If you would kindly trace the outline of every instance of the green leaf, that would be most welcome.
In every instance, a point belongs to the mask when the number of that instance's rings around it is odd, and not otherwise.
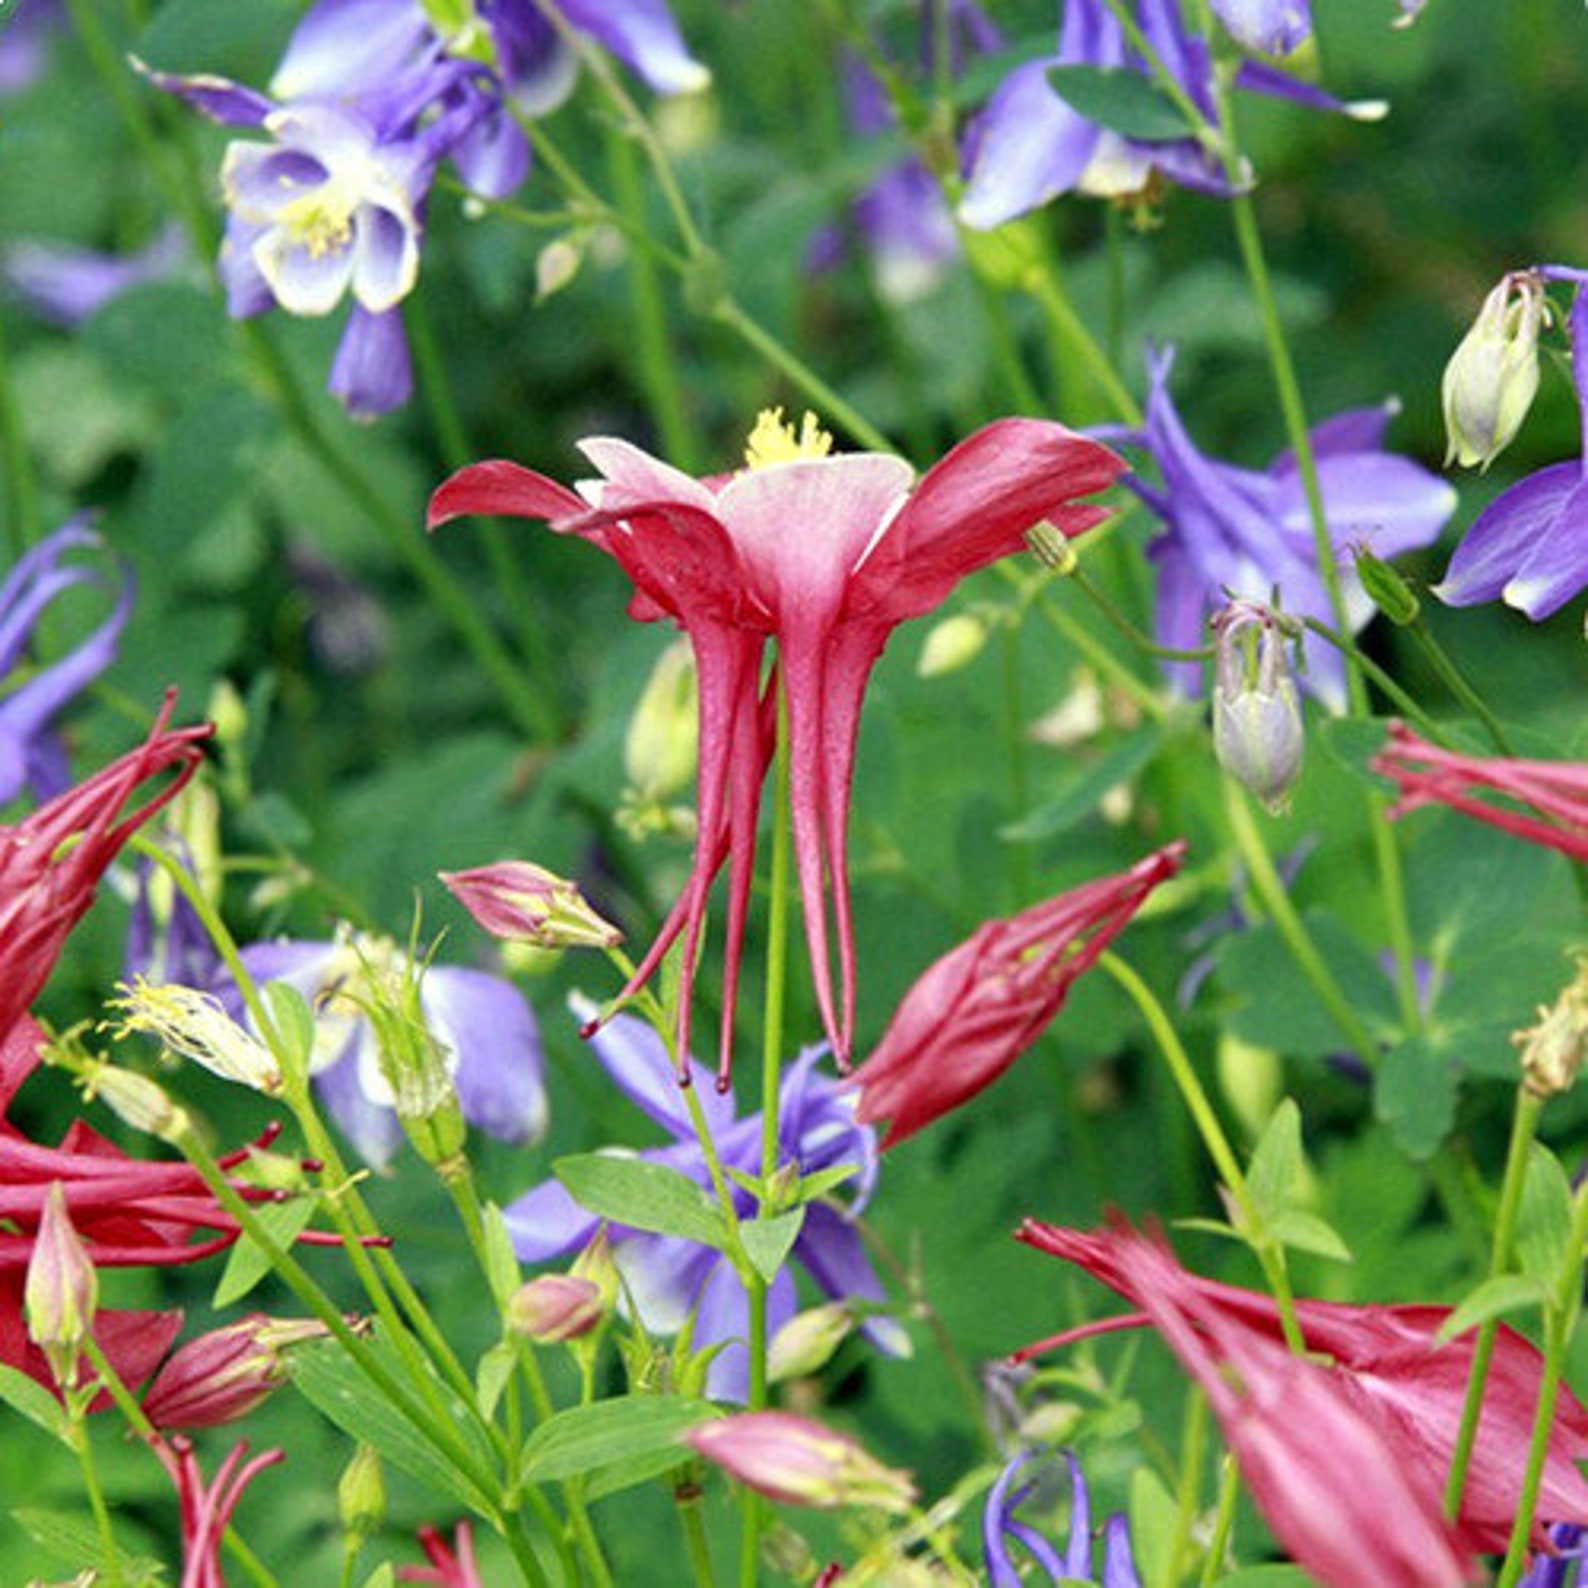
[[[1516,1255],[1523,1274],[1541,1287],[1552,1286],[1559,1278],[1570,1247],[1573,1196],[1570,1182],[1560,1163],[1546,1147],[1535,1141],[1530,1147],[1523,1183],[1515,1240]]]
[[[682,1432],[718,1414],[709,1403],[676,1396],[627,1395],[558,1413],[536,1428],[525,1443],[521,1459],[521,1479],[526,1482],[555,1481],[595,1474],[645,1456],[661,1461],[661,1472],[688,1457],[677,1443]]]
[[[839,1185],[852,1178],[859,1172],[855,1164],[842,1164],[802,1178],[799,1188],[800,1202],[805,1203],[817,1200]]]
[[[1539,1305],[1544,1298],[1543,1288],[1535,1281],[1521,1275],[1510,1274],[1492,1277],[1480,1283],[1453,1311],[1439,1330],[1437,1338],[1442,1342],[1454,1339],[1466,1331],[1503,1314]]]
[[[1084,118],[1129,138],[1149,142],[1170,142],[1191,136],[1195,130],[1178,106],[1141,73],[1128,68],[1075,64],[1050,67],[1046,75],[1053,90]]]
[[[1352,1262],[1352,1252],[1330,1223],[1319,1216],[1301,1209],[1291,1208],[1280,1213],[1267,1223],[1268,1233],[1283,1246],[1333,1260]]]
[[[365,1581],[363,1588],[394,1588],[396,1581],[392,1565],[388,1562],[377,1567]]]
[[[1172,1227],[1211,1235],[1220,1238],[1245,1242],[1245,1236],[1229,1223],[1205,1217],[1187,1217],[1174,1220]]]
[[[477,1396],[481,1409],[487,1418],[492,1417],[502,1394],[513,1373],[517,1358],[513,1344],[508,1341],[500,1341],[483,1354],[476,1369]]]
[[[211,1302],[213,1309],[220,1311],[232,1305],[250,1292],[271,1270],[270,1260],[264,1249],[244,1233],[233,1246]],[[289,1247],[310,1221],[315,1210],[315,1199],[310,1196],[301,1196],[277,1203],[255,1203],[253,1212],[267,1232],[283,1248]]]
[[[500,1308],[505,1309],[506,1303],[520,1284],[521,1272],[501,1210],[496,1204],[488,1202],[484,1207],[482,1223],[482,1258],[492,1293]]]
[[[1160,1477],[1148,1467],[1140,1466],[1132,1474],[1128,1496],[1130,1531],[1136,1563],[1143,1582],[1153,1584],[1167,1582],[1172,1544],[1180,1514],[1179,1505]]]
[[[1165,729],[1155,725],[1137,731],[1122,741],[1053,800],[1018,821],[1001,827],[998,836],[1006,842],[1028,842],[1054,836],[1094,813],[1102,797],[1115,787],[1128,782],[1151,760],[1166,739]]]
[[[298,1349],[289,1354],[289,1374],[295,1386],[326,1418],[354,1439],[372,1446],[380,1456],[436,1492],[445,1494],[478,1514],[491,1511],[495,1502],[439,1448],[429,1430],[418,1427],[356,1368],[340,1345],[335,1343]],[[411,1371],[388,1350],[375,1351],[394,1378],[411,1386]],[[466,1413],[453,1396],[446,1397],[454,1409],[448,1425],[468,1439]],[[491,1458],[486,1452],[480,1464],[489,1470]],[[468,1441],[478,1455],[478,1441]]]
[[[1458,1079],[1453,1063],[1421,1034],[1399,1043],[1386,1053],[1374,1075],[1374,1115],[1388,1127],[1403,1151],[1418,1162],[1430,1158],[1447,1137],[1454,1123]]]
[[[553,1163],[553,1172],[577,1203],[589,1211],[619,1224],[654,1233],[676,1236],[721,1250],[726,1247],[726,1232],[721,1215],[695,1183],[673,1168],[633,1157],[594,1153],[560,1158]]]
[[[1247,1173],[1248,1190],[1263,1222],[1270,1225],[1291,1205],[1303,1166],[1300,1111],[1293,1099],[1285,1097],[1275,1108],[1252,1154]]]
[[[805,1207],[801,1206],[782,1214],[759,1218],[741,1223],[739,1233],[746,1252],[759,1274],[770,1284],[782,1268],[804,1222]]]
[[[1217,1579],[1221,1588],[1315,1588],[1315,1579],[1298,1567],[1286,1564],[1270,1564],[1243,1569]]]
[[[64,1407],[48,1390],[24,1373],[8,1365],[0,1364],[0,1399],[40,1428],[65,1444],[70,1444],[69,1425]]]
[[[260,991],[276,1036],[286,1049],[288,1066],[293,1073],[301,1077],[307,1075],[315,1038],[315,1028],[312,1010],[303,995],[287,981],[265,981]]]
[[[36,1507],[18,1507],[10,1513],[19,1526],[42,1548],[76,1570],[91,1569],[108,1578],[112,1575],[98,1531],[85,1518]],[[129,1588],[148,1588],[162,1581],[162,1571],[156,1561],[129,1554],[118,1548],[115,1579]]]

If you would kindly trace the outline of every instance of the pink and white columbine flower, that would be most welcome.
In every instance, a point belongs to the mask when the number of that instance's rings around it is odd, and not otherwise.
[[[611,555],[635,584],[629,614],[640,621],[672,620],[690,636],[699,674],[698,832],[692,877],[624,993],[638,989],[682,933],[687,984],[696,962],[710,886],[725,863],[729,873],[719,1079],[726,1086],[734,1011],[734,989],[749,898],[757,815],[771,750],[774,695],[760,684],[765,642],[774,638],[788,712],[794,841],[815,992],[827,1034],[841,1063],[848,1056],[854,1020],[854,958],[846,870],[848,805],[862,698],[872,668],[897,624],[936,608],[963,577],[1021,549],[1026,531],[1044,518],[1071,537],[1097,524],[1106,509],[1077,501],[1108,486],[1124,466],[1110,450],[1055,423],[1014,417],[988,425],[957,446],[918,481],[902,458],[876,453],[829,455],[830,440],[808,415],[799,435],[776,412],[762,415],[738,473],[696,480],[618,438],[591,438],[580,446],[602,476],[573,490],[508,461],[466,467],[443,484],[430,500],[431,527],[470,512],[546,519],[554,532],[577,534]],[[836,998],[829,963],[829,887],[839,969]],[[681,1000],[678,1052],[687,1051],[688,996]]]

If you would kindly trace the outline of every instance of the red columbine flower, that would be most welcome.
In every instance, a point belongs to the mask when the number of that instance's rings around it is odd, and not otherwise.
[[[1441,1487],[1450,1467],[1475,1346],[1471,1332],[1442,1344],[1436,1337],[1453,1309],[1440,1306],[1351,1305],[1299,1299],[1295,1313],[1308,1350],[1333,1359],[1329,1373],[1359,1405],[1371,1411],[1401,1466]],[[1212,1319],[1279,1343],[1283,1337],[1272,1297],[1190,1274],[1159,1244],[1122,1225],[1088,1233],[1027,1220],[1017,1238],[1082,1267],[1141,1309],[1141,1313],[1068,1332],[1018,1353],[1022,1358],[1103,1329],[1162,1323],[1154,1311],[1154,1297],[1167,1291],[1196,1329],[1212,1339]],[[1459,1519],[1464,1544],[1482,1552],[1504,1550],[1517,1509],[1543,1366],[1538,1351],[1504,1324],[1499,1328],[1486,1385],[1484,1408],[1467,1475]],[[1588,1483],[1578,1474],[1577,1463],[1588,1458],[1588,1410],[1561,1387],[1536,1514],[1548,1522],[1588,1523]],[[1533,1546],[1545,1547],[1545,1528],[1535,1522]]]
[[[854,1011],[853,947],[846,874],[847,816],[861,701],[872,668],[896,625],[936,607],[963,577],[1021,548],[1025,532],[1044,518],[1072,537],[1105,517],[1105,509],[1076,501],[1109,485],[1124,466],[1111,451],[1056,424],[1028,419],[998,420],[962,442],[915,484],[904,460],[884,454],[825,455],[831,443],[808,416],[800,434],[766,413],[749,441],[746,470],[697,481],[619,439],[588,439],[581,447],[603,476],[573,491],[512,463],[495,461],[468,467],[444,483],[430,501],[431,526],[469,512],[546,519],[555,532],[578,534],[613,556],[635,584],[629,615],[643,621],[671,618],[691,638],[699,677],[698,835],[691,879],[625,992],[636,990],[682,933],[688,976],[697,958],[709,887],[725,862],[729,869],[720,1075],[726,1085],[738,960],[749,896],[757,814],[770,752],[773,695],[760,689],[764,645],[774,638],[788,704],[794,837],[814,985],[829,1039],[841,1062],[849,1051]],[[830,886],[839,971],[839,997],[833,995],[825,885]],[[681,1000],[679,1053],[687,1050],[688,996]]]
[[[1394,779],[1400,796],[1389,816],[1398,817],[1425,804],[1442,803],[1474,818],[1562,852],[1579,861],[1588,861],[1588,764],[1472,757],[1427,743],[1401,722],[1390,723],[1389,741],[1370,764],[1372,770]],[[1481,790],[1513,799],[1531,810],[1519,810],[1478,797]]]
[[[852,1079],[860,1091],[857,1119],[862,1123],[891,1122],[881,1146],[891,1147],[992,1084],[1031,1044],[1062,1006],[1072,982],[1098,958],[1158,883],[1175,874],[1186,846],[1175,842],[1123,873],[1094,881],[1034,906],[1013,918],[989,922],[928,969],[907,992],[880,1043]]]
[[[190,1442],[180,1434],[168,1440],[156,1437],[149,1443],[178,1490],[184,1562],[180,1588],[226,1588],[220,1564],[220,1551],[227,1527],[246,1487],[260,1471],[285,1459],[282,1449],[270,1449],[244,1463],[247,1446],[240,1441],[222,1462],[211,1484],[206,1485]]]
[[[426,1567],[403,1566],[397,1569],[397,1578],[402,1581],[437,1584],[441,1588],[484,1588],[475,1557],[470,1524],[467,1520],[458,1522],[454,1533],[455,1549],[448,1547],[438,1530],[428,1525],[418,1529],[418,1541],[430,1564]]]
[[[98,881],[130,835],[176,795],[196,769],[211,728],[208,724],[173,730],[166,727],[175,699],[169,695],[146,742],[80,784],[35,810],[14,826],[0,829],[0,1037],[2,1042],[12,1031],[48,978],[67,935],[91,904]],[[144,804],[122,815],[142,785],[166,768],[176,768],[176,776]]]

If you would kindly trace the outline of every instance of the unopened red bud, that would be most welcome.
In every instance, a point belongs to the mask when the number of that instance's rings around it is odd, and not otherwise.
[[[592,1280],[568,1275],[553,1274],[539,1276],[519,1287],[508,1304],[508,1324],[514,1331],[543,1344],[559,1343],[578,1338],[590,1332],[600,1324],[606,1312],[600,1287]]]
[[[596,913],[573,883],[529,862],[505,861],[463,872],[441,873],[442,881],[485,931],[510,941],[528,942],[540,948],[611,947],[621,941],[622,933]]]
[[[285,1349],[293,1344],[327,1335],[326,1325],[314,1320],[276,1320],[262,1314],[252,1314],[234,1323],[206,1333],[183,1344],[158,1371],[143,1399],[143,1409],[150,1422],[161,1431],[215,1426],[238,1420],[254,1410],[286,1377]]]
[[[90,1333],[97,1302],[97,1275],[86,1250],[72,1225],[61,1183],[53,1182],[47,1192],[24,1284],[24,1304],[29,1336],[44,1353],[57,1382],[68,1389],[77,1383],[80,1350]]]

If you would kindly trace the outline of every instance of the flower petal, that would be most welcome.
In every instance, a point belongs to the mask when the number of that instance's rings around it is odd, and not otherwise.
[[[544,1133],[548,1112],[540,1038],[529,1005],[511,982],[481,971],[457,967],[430,967],[420,981],[420,1001],[428,1027],[455,1055],[453,1080],[466,1121],[496,1138],[517,1144],[533,1143]]]
[[[1554,534],[1569,501],[1573,499],[1583,482],[1583,469],[1579,461],[1553,465],[1533,473],[1499,495],[1482,511],[1453,554],[1442,583],[1431,587],[1440,600],[1451,606],[1473,605],[1498,598],[1538,545]]]

